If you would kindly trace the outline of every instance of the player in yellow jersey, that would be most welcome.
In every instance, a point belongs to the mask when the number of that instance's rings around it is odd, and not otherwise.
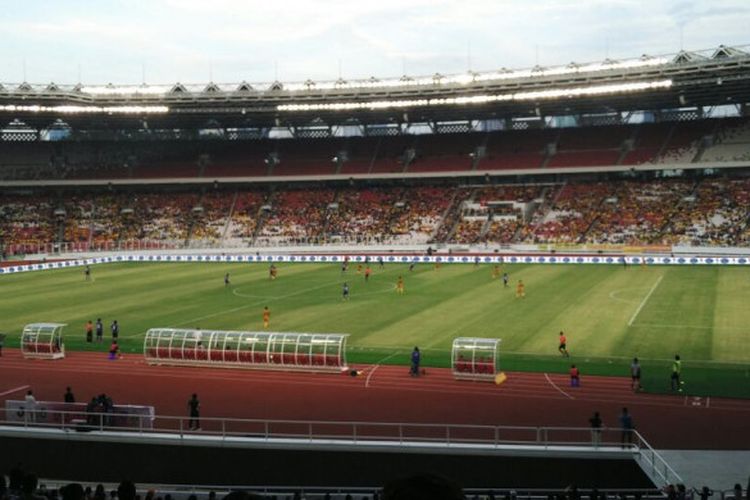
[[[263,312],[263,325],[264,329],[268,329],[270,324],[270,311],[268,307],[269,306],[265,306]]]
[[[272,265],[269,268],[269,279],[271,280],[275,280],[277,276],[277,269],[275,265],[274,264],[270,264]]]
[[[523,280],[518,280],[517,286],[516,289],[516,298],[525,298],[525,286],[522,281]]]
[[[495,265],[493,268],[492,275],[492,279],[496,279],[500,276],[501,272],[500,267],[499,265]]]
[[[404,282],[402,276],[399,276],[397,281],[396,290],[399,295],[403,295],[405,291],[404,286]]]

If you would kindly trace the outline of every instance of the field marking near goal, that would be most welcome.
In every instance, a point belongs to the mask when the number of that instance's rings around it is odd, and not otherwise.
[[[634,304],[638,302],[635,300],[630,300],[619,297],[619,294],[630,290],[642,290],[647,287],[629,287],[627,288],[623,288],[611,291],[608,295],[610,299],[620,302],[628,304]]]
[[[661,275],[640,304],[629,321],[628,324],[629,328],[631,326],[646,303],[663,279],[663,275]]]
[[[8,390],[4,392],[0,393],[0,397],[3,397],[12,394],[16,392],[22,391],[29,388],[31,386],[27,385],[22,385],[24,386],[20,386],[13,389]]]
[[[553,382],[547,373],[544,373],[544,375],[549,384],[551,384],[555,389],[568,398],[572,400],[575,399],[575,398],[566,392],[564,391],[557,385]]]

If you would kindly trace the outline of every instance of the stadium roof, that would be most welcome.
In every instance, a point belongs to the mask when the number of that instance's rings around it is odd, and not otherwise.
[[[617,112],[750,103],[750,52],[746,46],[732,47],[720,46],[712,50],[690,52],[684,51],[666,56],[643,56],[636,58],[559,66],[448,75],[435,74],[431,76],[320,82],[220,83],[119,86],[108,85],[4,83],[0,85],[0,121],[6,124],[16,119],[42,129],[60,118],[73,127],[141,127],[145,118],[152,128],[205,127],[209,121],[222,127],[301,125],[315,122],[331,124],[353,121],[360,123],[385,123],[391,121],[433,121]]]

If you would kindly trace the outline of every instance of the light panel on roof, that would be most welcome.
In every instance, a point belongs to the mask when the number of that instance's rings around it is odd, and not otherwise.
[[[643,91],[665,89],[671,87],[673,80],[662,80],[658,81],[625,83],[554,89],[512,93],[443,98],[421,99],[403,99],[361,102],[348,102],[305,104],[292,104],[278,105],[276,109],[283,112],[314,111],[374,110],[392,108],[406,108],[432,106],[483,104],[495,102],[501,102],[545,100],[638,92]]]

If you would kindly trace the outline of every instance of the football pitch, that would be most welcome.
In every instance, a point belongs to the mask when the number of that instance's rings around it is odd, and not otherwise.
[[[144,334],[151,327],[177,327],[225,330],[262,330],[262,307],[271,309],[270,331],[349,333],[348,356],[349,362],[407,364],[411,348],[419,345],[426,366],[449,366],[452,338],[461,336],[501,338],[501,369],[565,373],[573,362],[581,369],[583,384],[587,374],[628,375],[628,365],[635,355],[642,361],[644,389],[654,392],[668,392],[672,357],[681,355],[686,394],[750,397],[750,268],[723,266],[538,265],[506,264],[502,269],[511,276],[508,288],[492,276],[493,265],[452,264],[436,269],[430,264],[418,264],[412,272],[406,264],[372,265],[373,273],[367,283],[354,264],[343,274],[340,264],[277,264],[278,279],[270,280],[267,263],[125,263],[92,266],[92,280],[85,281],[82,267],[0,276],[0,331],[10,334],[4,345],[17,348],[23,325],[35,322],[66,322],[65,345],[70,349],[107,351],[110,322],[115,319],[121,324],[120,343],[124,353],[141,353]],[[104,344],[85,343],[84,322],[101,317],[105,325]],[[563,358],[558,352],[558,332],[565,331],[571,358]],[[526,298],[516,298],[515,285],[519,279],[525,283]],[[395,290],[398,277],[404,277],[405,294],[399,296]],[[350,300],[342,300],[342,283],[350,285]],[[224,286],[224,273],[230,273],[230,285]]]

